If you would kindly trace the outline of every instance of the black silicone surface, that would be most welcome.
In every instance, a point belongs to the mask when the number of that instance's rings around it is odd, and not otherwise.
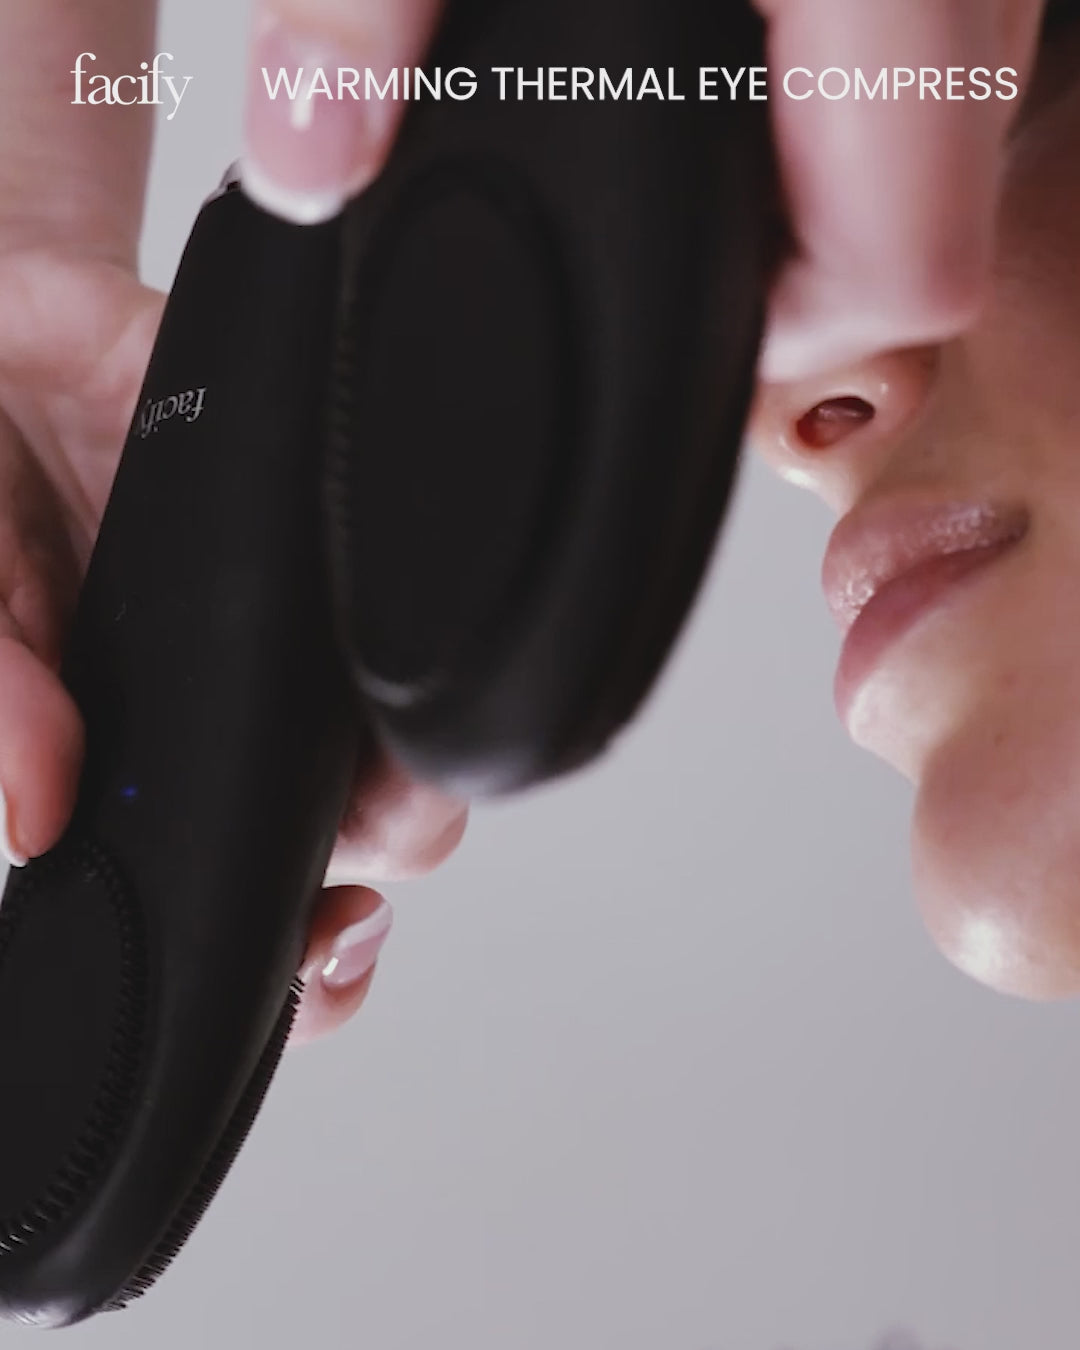
[[[3,1067],[3,1134],[5,1151],[19,1163],[0,1169],[0,1246],[18,1244],[57,1221],[101,1176],[132,1105],[145,1028],[144,951],[139,908],[97,849],[64,849],[14,878],[0,910],[0,1063]]]
[[[572,469],[569,438],[572,430],[575,329],[556,250],[529,213],[529,200],[513,193],[504,176],[492,184],[462,164],[419,178],[371,242],[364,292],[356,298],[367,336],[351,352],[347,378],[360,419],[345,475],[353,494],[351,538],[363,533],[362,555],[349,570],[349,614],[368,661],[369,682],[387,689],[424,686],[460,664],[474,644],[495,647],[504,639],[500,626],[521,602],[537,552],[559,524],[557,517]],[[406,394],[403,372],[412,371],[418,386]]]

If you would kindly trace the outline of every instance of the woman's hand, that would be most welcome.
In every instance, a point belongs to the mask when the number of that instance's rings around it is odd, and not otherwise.
[[[989,273],[1004,136],[1021,101],[867,101],[789,100],[781,88],[783,72],[800,65],[817,73],[832,66],[877,72],[881,67],[1015,67],[1025,87],[1044,7],[1044,0],[755,0],[768,25],[773,121],[798,250],[775,290],[761,371],[765,380],[793,380],[892,348],[909,347],[954,336],[969,325],[979,308]],[[397,66],[421,63],[441,8],[438,0],[258,0],[246,116],[248,165],[270,201],[297,219],[326,213],[379,172],[404,107],[395,102],[313,99],[300,117],[286,99],[268,100],[261,69],[345,65],[385,72]]]
[[[755,0],[768,22],[773,123],[798,251],[775,289],[761,375],[770,382],[802,379],[888,350],[916,347],[954,337],[969,327],[981,308],[991,269],[1005,137],[1029,82],[1045,0]],[[956,101],[910,98],[893,101],[789,99],[780,87],[784,72],[800,66],[814,71],[861,68],[873,78],[881,68],[1013,67],[1019,74],[1016,100]]]
[[[48,849],[61,835],[74,803],[83,746],[82,720],[57,675],[62,643],[131,418],[161,313],[163,297],[138,283],[128,266],[49,246],[19,248],[0,255],[0,787],[3,797],[3,849],[16,865]],[[396,766],[383,761],[358,779],[328,873],[328,889],[316,910],[303,970],[307,988],[293,1038],[304,1041],[337,1025],[359,1008],[370,982],[372,966],[389,925],[389,909],[377,894],[358,883],[419,875],[447,857],[464,833],[465,806],[408,780]]]

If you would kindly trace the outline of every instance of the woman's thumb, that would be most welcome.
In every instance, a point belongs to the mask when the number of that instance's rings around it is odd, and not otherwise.
[[[302,224],[331,218],[351,195],[362,189],[381,169],[405,107],[402,71],[422,61],[441,7],[439,0],[257,0],[253,23],[245,116],[244,187],[267,210]]]
[[[66,826],[74,804],[83,749],[83,728],[75,706],[56,674],[16,636],[0,634],[0,847],[8,863],[18,866],[54,845]]]

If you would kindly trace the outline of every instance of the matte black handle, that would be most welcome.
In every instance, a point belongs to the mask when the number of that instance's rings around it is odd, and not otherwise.
[[[236,190],[209,201],[194,227],[169,302],[78,607],[63,672],[87,723],[87,754],[75,816],[60,846],[10,877],[0,914],[0,1309],[26,1320],[62,1325],[142,1291],[180,1245],[216,1188],[255,1113],[291,1021],[310,908],[323,876],[362,741],[356,709],[334,638],[321,524],[322,420],[339,266],[339,226],[292,227],[261,212]]]

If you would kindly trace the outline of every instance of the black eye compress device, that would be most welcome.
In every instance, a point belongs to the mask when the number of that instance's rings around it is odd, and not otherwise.
[[[0,1310],[27,1322],[58,1327],[123,1304],[150,1286],[191,1232],[240,1148],[272,1076],[293,1018],[307,927],[358,760],[378,739],[417,774],[473,795],[522,787],[589,761],[633,714],[655,679],[700,583],[733,482],[778,231],[765,104],[695,97],[698,67],[762,65],[762,29],[747,3],[718,0],[462,0],[452,5],[428,67],[469,66],[481,79],[473,99],[413,102],[391,162],[379,181],[332,223],[300,228],[270,217],[236,190],[223,190],[201,211],[177,275],[78,607],[62,672],[86,719],[87,752],[76,813],[60,845],[10,876],[0,915]],[[683,72],[686,100],[499,101],[493,67],[582,67]]]

